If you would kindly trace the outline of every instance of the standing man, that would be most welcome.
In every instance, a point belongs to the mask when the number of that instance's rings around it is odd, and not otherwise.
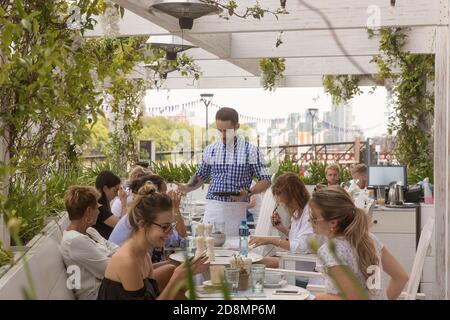
[[[216,114],[216,126],[221,135],[222,141],[210,145],[205,148],[199,168],[188,184],[178,184],[179,190],[185,194],[199,188],[211,177],[211,181],[207,196],[207,202],[204,223],[225,222],[225,233],[230,236],[238,235],[240,221],[246,220],[246,207],[251,195],[263,192],[271,186],[271,178],[265,166],[263,158],[258,148],[237,135],[237,131],[240,126],[238,112],[231,108],[222,108]],[[226,192],[235,192],[240,195],[228,196],[222,194]],[[254,177],[259,180],[251,189],[251,184]]]

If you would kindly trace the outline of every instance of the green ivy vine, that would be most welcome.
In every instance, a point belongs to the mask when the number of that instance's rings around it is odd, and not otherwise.
[[[105,8],[105,2],[97,0],[72,1],[60,0],[48,1],[0,0],[0,137],[7,147],[1,159],[9,158],[7,162],[0,161],[0,182],[6,175],[7,197],[0,195],[0,210],[12,217],[22,218],[21,238],[25,242],[40,230],[54,200],[61,200],[68,182],[76,184],[81,172],[75,172],[72,180],[66,179],[69,171],[82,171],[81,155],[96,122],[104,116],[105,97],[110,97],[109,105],[118,129],[113,134],[109,145],[111,161],[124,172],[128,163],[136,158],[136,138],[141,126],[141,104],[145,90],[154,87],[158,74],[148,79],[133,80],[131,75],[135,73],[137,64],[158,62],[161,57],[147,54],[149,50],[145,37],[103,38],[90,39],[83,36],[86,31],[93,28],[97,22],[93,17],[100,16]],[[193,60],[183,57],[176,66],[182,75],[189,76]],[[47,187],[53,180],[58,187],[52,188]]]
[[[370,30],[369,37],[380,36],[380,55],[374,56],[373,61],[379,66],[380,70],[376,79],[385,83],[391,93],[391,100],[392,112],[389,119],[388,133],[394,136],[396,140],[395,155],[399,162],[408,166],[410,178],[416,182],[426,177],[433,178],[433,172],[434,153],[433,142],[434,97],[435,55],[418,55],[402,50],[408,38],[404,28],[382,28],[376,31]]]
[[[262,19],[265,15],[270,14],[278,19],[278,15],[288,14],[285,5],[283,7],[280,2],[280,7],[274,10],[264,8],[260,5],[259,1],[256,1],[255,5],[251,6],[245,8],[242,13],[238,12],[238,6],[237,1],[233,0],[226,0],[222,1],[212,0],[199,0],[202,2],[213,5],[217,6],[219,8],[223,9],[223,12],[218,15],[222,18],[227,20],[234,16],[245,19],[251,17],[258,20]]]
[[[359,82],[361,78],[359,75],[325,75],[322,79],[325,92],[331,95],[333,103],[338,105],[341,104],[345,104],[355,96],[361,94],[362,92],[359,87]]]
[[[261,84],[265,90],[274,91],[276,90],[284,76],[283,74],[285,70],[285,58],[265,58],[260,60],[261,78]]]

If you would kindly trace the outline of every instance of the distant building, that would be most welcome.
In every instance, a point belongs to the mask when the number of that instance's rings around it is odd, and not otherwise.
[[[324,143],[328,143],[345,142],[354,141],[355,136],[360,136],[360,129],[354,125],[353,106],[350,104],[342,105],[333,104],[331,110],[331,111],[324,113],[322,126],[324,127]]]

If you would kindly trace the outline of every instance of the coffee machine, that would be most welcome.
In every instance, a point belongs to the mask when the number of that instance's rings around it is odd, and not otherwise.
[[[390,205],[403,205],[405,202],[404,191],[404,187],[402,182],[400,181],[394,181],[389,184],[388,199],[388,201]]]

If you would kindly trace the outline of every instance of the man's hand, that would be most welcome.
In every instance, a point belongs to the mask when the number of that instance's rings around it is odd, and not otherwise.
[[[201,178],[196,175],[195,175],[191,177],[190,181],[186,184],[178,183],[179,182],[174,182],[178,187],[178,191],[185,195],[190,192],[195,190],[202,186],[204,183],[204,182]]]
[[[190,191],[189,187],[185,184],[175,182],[175,184],[176,184],[178,188],[177,187],[177,192],[182,193],[180,194],[185,195]]]
[[[240,195],[238,196],[230,196],[233,202],[247,202],[248,192],[249,191],[244,190],[240,190]]]

